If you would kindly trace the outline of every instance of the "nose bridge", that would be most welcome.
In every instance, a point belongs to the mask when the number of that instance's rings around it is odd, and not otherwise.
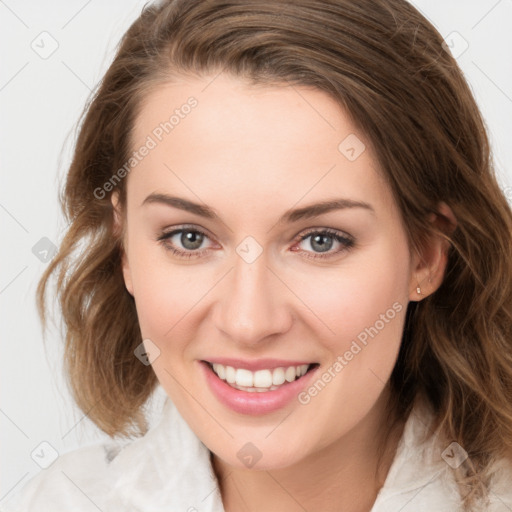
[[[278,295],[284,291],[279,289],[279,281],[268,267],[268,262],[263,252],[254,261],[235,254],[234,269],[228,274],[226,287],[218,304],[220,311],[217,322],[217,327],[236,342],[250,345],[255,344],[273,334],[285,332],[289,328],[290,316],[286,309],[285,301]]]

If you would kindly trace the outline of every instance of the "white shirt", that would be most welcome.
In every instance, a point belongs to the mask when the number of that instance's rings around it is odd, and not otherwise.
[[[0,508],[4,512],[181,512],[224,512],[218,484],[210,462],[210,452],[190,428],[168,397],[164,403],[161,419],[142,437],[126,442],[101,443],[77,449],[61,456],[48,468],[35,476],[23,489]],[[430,416],[426,411],[415,408],[408,419],[394,459],[385,482],[370,512],[456,512],[462,510],[451,467],[441,456],[446,447],[437,447],[437,437],[422,445],[418,440],[428,426]],[[489,505],[479,510],[489,512],[512,512],[512,473],[503,470],[492,489]],[[449,449],[448,455],[455,454]]]

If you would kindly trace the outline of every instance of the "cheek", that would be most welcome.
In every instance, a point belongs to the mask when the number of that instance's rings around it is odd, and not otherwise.
[[[172,335],[183,318],[204,293],[203,286],[194,277],[194,273],[190,267],[172,264],[165,253],[165,249],[156,247],[157,243],[143,241],[139,245],[134,247],[130,254],[130,272],[133,284],[137,313],[143,337],[158,340],[162,340]],[[151,247],[153,243],[155,247]]]
[[[352,341],[357,339],[364,343],[378,329],[379,338],[400,337],[399,321],[387,321],[394,319],[398,303],[404,311],[407,305],[408,282],[407,249],[403,241],[390,238],[374,245],[359,256],[346,258],[336,269],[317,267],[299,279],[292,273],[284,277],[294,283],[294,291],[304,302],[308,309],[314,316],[304,313],[303,318],[312,318],[317,332],[322,331],[322,344],[334,355],[339,355],[350,349]],[[179,336],[180,331],[186,329],[187,322],[202,309],[200,304],[216,280],[213,269],[203,267],[200,272],[191,265],[174,263],[170,255],[154,241],[142,240],[134,245],[129,257],[138,315],[143,337],[158,340],[171,339],[186,339],[186,331],[183,337]],[[386,327],[381,329],[383,320]]]
[[[324,443],[354,427],[374,406],[388,381],[395,364],[401,342],[407,306],[407,281],[402,272],[375,268],[371,271],[352,272],[345,278],[340,278],[323,294],[318,293],[311,297],[312,303],[311,307],[334,332],[322,338],[321,343],[330,355],[319,378],[324,383],[316,381],[299,399],[315,418],[310,428],[321,433],[327,425],[331,425],[331,437],[326,436]]]
[[[407,253],[390,247],[388,250],[372,251],[365,258],[355,258],[335,271],[313,273],[301,282],[298,295],[307,297],[307,305],[314,313],[319,322],[325,326],[322,330],[326,332],[325,341],[331,353],[341,354],[349,349],[352,341],[358,339],[363,342],[378,330],[380,338],[396,339],[401,337],[400,315],[404,313],[408,303],[408,278]]]

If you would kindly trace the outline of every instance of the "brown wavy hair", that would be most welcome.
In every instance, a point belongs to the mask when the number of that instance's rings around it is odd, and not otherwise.
[[[147,5],[120,41],[114,60],[81,115],[72,161],[59,202],[70,225],[57,253],[42,276],[37,291],[37,307],[46,328],[45,293],[50,276],[57,275],[57,294],[65,326],[65,369],[74,399],[91,420],[110,436],[142,435],[147,429],[144,406],[158,382],[151,367],[142,365],[133,355],[141,337],[134,300],[125,287],[121,269],[123,234],[116,232],[110,194],[95,194],[126,163],[133,150],[130,132],[147,91],[179,75],[210,76],[222,71],[255,84],[295,84],[320,89],[341,105],[371,142],[402,214],[411,247],[419,248],[430,236],[439,235],[450,243],[445,279],[436,292],[419,302],[409,302],[400,353],[391,378],[392,408],[401,419],[407,417],[417,396],[426,399],[434,409],[436,425],[470,454],[463,468],[467,504],[486,491],[491,463],[503,457],[512,458],[512,211],[496,179],[484,122],[470,90],[454,58],[445,49],[442,38],[433,25],[405,0],[170,0]],[[453,233],[440,232],[427,220],[442,200],[451,208],[458,222]],[[116,185],[123,211],[126,206],[126,179]]]

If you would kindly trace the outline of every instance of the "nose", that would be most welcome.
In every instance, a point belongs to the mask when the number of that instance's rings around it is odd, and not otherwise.
[[[252,263],[248,263],[236,255],[234,267],[228,274],[224,280],[222,288],[218,290],[219,296],[213,317],[216,327],[235,344],[246,347],[259,346],[288,331],[292,324],[291,304],[289,300],[292,294],[283,283],[268,266],[266,259],[263,254]]]

